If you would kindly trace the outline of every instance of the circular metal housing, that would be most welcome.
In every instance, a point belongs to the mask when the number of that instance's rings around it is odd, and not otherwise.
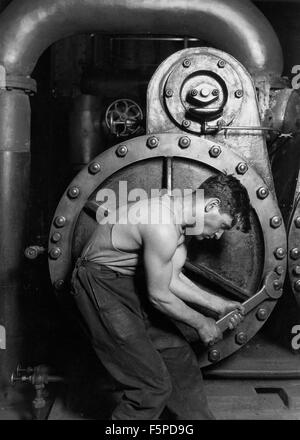
[[[195,256],[193,247],[188,246],[188,262],[200,268],[204,259],[207,270],[218,272],[226,288],[227,276],[222,270],[225,261],[230,271],[228,281],[234,279],[238,287],[249,297],[257,291],[265,274],[274,271],[279,266],[275,250],[282,249],[278,252],[284,272],[279,278],[280,282],[284,279],[286,260],[286,237],[283,223],[276,229],[270,227],[270,217],[266,213],[273,213],[279,215],[276,201],[271,191],[268,197],[262,200],[257,198],[256,189],[265,186],[263,179],[251,166],[246,173],[240,176],[237,172],[237,165],[245,160],[228,147],[222,144],[222,154],[217,157],[212,157],[209,152],[216,146],[212,141],[189,134],[190,145],[187,149],[177,148],[182,134],[174,133],[158,133],[154,135],[160,140],[157,148],[144,148],[150,135],[127,140],[125,156],[116,155],[116,151],[123,151],[124,145],[120,144],[110,148],[93,160],[102,164],[102,172],[95,175],[91,174],[88,165],[76,176],[70,186],[81,188],[81,197],[71,201],[66,191],[57,208],[54,218],[63,217],[68,219],[59,242],[60,256],[58,251],[50,251],[49,260],[50,273],[53,284],[60,280],[68,283],[75,262],[88,238],[98,224],[88,212],[87,205],[96,203],[97,192],[103,187],[113,189],[118,192],[119,180],[126,180],[129,186],[128,190],[139,187],[144,188],[150,196],[150,188],[161,188],[163,165],[164,161],[172,161],[172,165],[165,168],[172,171],[173,188],[196,188],[209,176],[222,172],[235,175],[247,189],[253,209],[251,219],[253,231],[246,235],[236,229],[225,233],[218,243],[218,253],[211,249],[210,242],[197,247]],[[214,348],[220,352],[220,360],[239,349],[233,332],[225,332],[223,340],[217,343]],[[262,303],[244,317],[243,327],[247,329],[248,341],[260,329],[264,322],[256,318],[257,308],[264,308],[266,303]],[[209,365],[208,350],[197,344],[195,348],[201,366]],[[268,310],[270,314],[279,295],[275,289],[272,295],[272,301],[268,301]],[[50,232],[49,249],[53,248],[52,236],[57,232],[57,226],[53,223]],[[243,266],[239,263],[243,253]],[[250,250],[254,247],[255,253]],[[223,287],[220,293],[224,294]]]
[[[191,122],[189,126],[185,128],[192,133],[199,133],[201,130],[201,124],[205,121],[209,123],[211,121],[214,126],[222,119],[224,125],[229,125],[238,113],[242,104],[242,99],[236,99],[236,95],[242,96],[242,81],[237,72],[231,64],[219,59],[219,55],[201,47],[201,52],[194,51],[188,59],[182,58],[174,65],[164,85],[165,105],[171,118],[177,125],[182,126],[182,121],[188,118]]]

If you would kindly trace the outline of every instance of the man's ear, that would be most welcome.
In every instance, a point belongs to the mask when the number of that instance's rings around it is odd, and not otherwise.
[[[220,199],[216,198],[212,198],[208,199],[205,205],[205,212],[208,212],[215,207],[219,207],[220,205]]]

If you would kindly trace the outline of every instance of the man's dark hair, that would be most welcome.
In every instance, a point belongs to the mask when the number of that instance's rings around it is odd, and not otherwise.
[[[208,178],[200,185],[199,189],[204,189],[204,198],[218,198],[220,201],[220,213],[226,213],[233,217],[233,226],[237,222],[242,232],[247,232],[251,229],[250,218],[250,213],[251,207],[248,193],[246,189],[237,178],[232,175],[226,175],[221,173],[219,174]]]

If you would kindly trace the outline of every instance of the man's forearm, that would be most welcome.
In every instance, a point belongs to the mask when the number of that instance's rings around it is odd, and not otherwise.
[[[177,297],[183,301],[189,302],[209,309],[215,312],[220,313],[220,304],[222,299],[217,296],[210,293],[205,290],[200,288],[184,275],[181,272],[180,275],[172,278],[170,285],[170,289]]]
[[[170,292],[170,294],[155,296],[151,296],[150,300],[154,307],[163,313],[170,317],[174,319],[185,323],[197,329],[201,328],[203,321],[205,318],[202,314],[194,310],[183,302],[181,299]]]

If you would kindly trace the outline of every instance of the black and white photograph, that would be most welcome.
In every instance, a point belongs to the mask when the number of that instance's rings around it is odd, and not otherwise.
[[[199,438],[205,425],[212,430],[222,422],[300,421],[300,0],[0,0],[0,421],[31,421],[31,427],[42,421],[97,421],[102,438]]]

